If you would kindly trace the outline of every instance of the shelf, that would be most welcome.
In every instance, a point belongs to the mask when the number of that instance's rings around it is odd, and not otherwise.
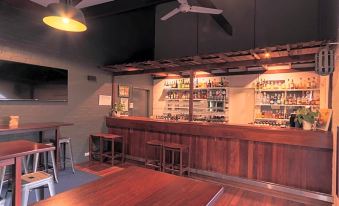
[[[270,118],[254,118],[257,120],[261,120],[274,121],[280,121],[278,120],[285,121],[289,121],[289,119],[284,119]]]
[[[290,107],[305,107],[309,106],[314,107],[318,107],[321,105],[292,105],[278,104],[256,104],[256,106],[275,106]]]
[[[193,88],[193,90],[216,90],[221,89],[225,90],[230,87],[210,87],[208,88]],[[164,90],[178,90],[187,91],[191,89],[187,88],[164,88]]]
[[[254,91],[261,92],[295,92],[302,91],[300,92],[305,91],[320,91],[320,89],[318,88],[314,89],[261,89],[257,90],[257,89]]]
[[[206,99],[193,99],[193,101],[213,101],[224,102],[227,100],[220,100]],[[189,101],[189,99],[165,99],[165,101]]]

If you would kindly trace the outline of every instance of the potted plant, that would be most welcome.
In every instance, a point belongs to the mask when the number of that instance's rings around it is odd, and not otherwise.
[[[115,103],[113,108],[112,109],[112,116],[115,116],[120,117],[121,113],[122,111],[123,113],[124,106],[123,104],[119,102],[120,103]]]
[[[313,111],[309,108],[302,108],[297,111],[297,120],[300,125],[302,124],[304,130],[311,130],[313,125],[315,121],[315,119],[318,115],[318,111]]]

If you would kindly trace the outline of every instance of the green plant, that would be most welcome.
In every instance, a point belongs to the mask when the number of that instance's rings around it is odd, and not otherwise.
[[[312,124],[314,123],[316,117],[318,116],[319,112],[317,111],[312,111],[311,109],[307,108],[302,108],[297,110],[297,122],[298,120],[299,124],[302,124],[303,120]]]
[[[120,103],[116,103],[115,102],[114,107],[112,110],[115,112],[122,112],[124,108],[124,105],[123,104],[119,102]]]

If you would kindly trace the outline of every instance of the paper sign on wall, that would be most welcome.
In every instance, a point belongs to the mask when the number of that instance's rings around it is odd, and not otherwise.
[[[99,95],[99,105],[106,106],[111,106],[112,96],[106,95]]]

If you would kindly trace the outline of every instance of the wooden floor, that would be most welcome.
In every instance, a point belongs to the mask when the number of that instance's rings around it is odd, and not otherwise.
[[[206,178],[198,176],[194,176],[194,178],[215,182],[224,186],[224,193],[216,205],[219,206],[330,206],[331,204],[318,201],[306,200],[303,198],[299,198],[291,197],[284,195],[280,195],[276,192],[262,190],[251,187],[246,188],[246,187],[239,185],[235,185],[229,184],[223,181],[217,181],[214,179]],[[76,169],[86,172],[100,176],[105,176],[122,170],[131,166],[135,166],[135,164],[129,163],[112,167],[108,164],[95,162],[87,162],[80,164],[76,165]]]

